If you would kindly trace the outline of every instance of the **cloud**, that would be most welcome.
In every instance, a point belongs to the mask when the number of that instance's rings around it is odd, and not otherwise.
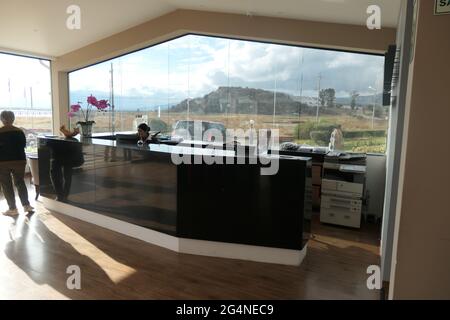
[[[44,61],[42,65],[38,59],[30,58],[0,53],[0,109],[7,108],[30,108],[32,103],[34,108],[47,109],[51,109],[51,91],[50,72],[48,66],[48,62]]]
[[[111,87],[111,63],[114,71],[114,92],[117,97],[138,96],[148,97],[154,101],[172,101],[202,96],[222,86],[239,86],[281,91],[297,95],[302,91],[303,95],[317,96],[318,75],[321,75],[321,88],[334,88],[338,96],[345,96],[355,89],[362,95],[373,94],[367,87],[372,86],[381,91],[383,78],[383,57],[371,55],[279,45],[212,37],[189,35],[102,63],[70,73],[70,87],[72,91],[101,92],[109,95]],[[38,60],[10,55],[0,54],[0,107],[29,107],[31,103],[29,87],[33,88],[33,103],[35,108],[50,108],[51,104],[49,70],[41,65]]]
[[[189,35],[112,60],[114,67],[114,89],[116,94],[127,95],[147,95],[167,93],[168,97],[195,97],[204,95],[220,86],[240,86],[282,91],[298,95],[301,88],[304,94],[316,95],[317,91],[319,73],[322,77],[321,88],[334,88],[338,95],[347,95],[351,90],[356,90],[363,94],[370,92],[369,86],[381,89],[383,77],[383,57],[371,55],[254,42],[193,35]],[[110,91],[109,76],[110,61],[71,74],[70,82],[72,89]]]

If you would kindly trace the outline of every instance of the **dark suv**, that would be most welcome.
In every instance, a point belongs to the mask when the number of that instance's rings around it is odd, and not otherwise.
[[[181,137],[184,139],[197,140],[197,137],[194,136],[194,126],[195,124],[202,127],[201,135],[202,135],[201,139],[208,142],[213,141],[214,137],[210,134],[204,134],[210,129],[215,129],[222,133],[222,141],[225,142],[226,138],[226,129],[223,123],[217,122],[206,121],[196,120],[181,120],[176,122],[173,129],[172,136],[177,137]]]

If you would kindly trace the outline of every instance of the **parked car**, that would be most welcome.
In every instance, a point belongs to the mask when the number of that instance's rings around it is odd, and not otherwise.
[[[175,123],[172,133],[172,136],[176,137],[180,137],[186,139],[197,140],[198,138],[194,136],[194,125],[201,126],[202,131],[201,132],[201,136],[202,134],[201,140],[211,142],[209,141],[214,141],[214,135],[210,132],[206,132],[210,129],[215,129],[219,131],[222,135],[222,141],[226,141],[226,129],[224,124],[219,122],[204,121],[198,120],[180,120]]]

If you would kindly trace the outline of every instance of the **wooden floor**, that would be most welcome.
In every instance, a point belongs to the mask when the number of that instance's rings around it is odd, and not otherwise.
[[[360,230],[356,230],[322,225],[315,219],[312,229],[314,237],[309,243],[306,258],[300,267],[296,267],[180,254],[59,214],[49,212],[36,202],[37,212],[29,218],[22,213],[18,219],[0,216],[0,299],[379,299],[380,291],[369,291],[366,286],[366,270],[369,265],[379,264],[379,228],[374,225],[366,225]],[[66,270],[69,265],[78,265],[81,269],[81,290],[69,290],[65,284],[69,275]],[[5,201],[0,199],[0,209],[5,209]]]

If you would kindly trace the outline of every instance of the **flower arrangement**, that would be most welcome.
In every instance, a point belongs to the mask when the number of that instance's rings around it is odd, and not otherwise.
[[[107,100],[99,100],[91,94],[87,99],[87,107],[83,110],[80,101],[76,104],[71,105],[71,109],[68,115],[71,118],[75,116],[76,114],[81,112],[81,115],[84,121],[78,121],[77,124],[94,124],[95,122],[89,118],[92,114],[94,108],[100,111],[104,111],[111,106]]]
[[[67,115],[71,118],[78,114],[82,117],[83,121],[78,121],[77,123],[81,128],[81,132],[83,137],[91,137],[92,133],[92,125],[95,124],[95,121],[89,119],[95,109],[99,111],[106,111],[107,108],[110,107],[108,100],[99,100],[91,94],[87,99],[87,105],[85,109],[83,109],[80,101],[76,104],[71,105],[69,114]],[[66,133],[62,132],[66,135]]]

